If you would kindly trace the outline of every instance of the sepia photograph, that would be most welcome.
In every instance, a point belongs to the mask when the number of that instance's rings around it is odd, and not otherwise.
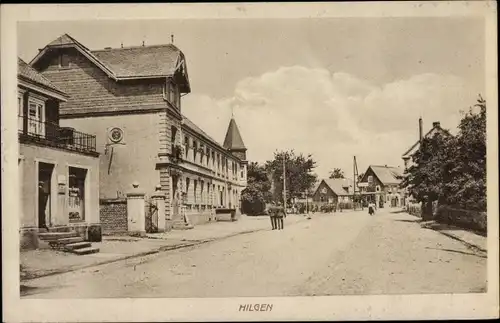
[[[450,7],[433,1],[405,8],[440,8],[440,14],[392,15],[384,11],[398,2],[371,4],[380,15],[338,15],[322,13],[290,16],[266,16],[266,4],[232,4],[227,10],[204,17],[202,6],[165,4],[155,17],[153,7],[140,7],[153,13],[150,19],[139,10],[110,13],[85,17],[70,5],[43,8],[26,19],[13,20],[8,64],[12,75],[3,79],[7,58],[2,58],[2,155],[9,155],[9,171],[2,165],[2,200],[16,205],[8,209],[9,227],[11,231],[13,272],[19,304],[59,307],[56,302],[97,301],[105,312],[107,302],[144,299],[162,313],[162,301],[231,299],[231,308],[206,318],[240,320],[305,319],[301,316],[282,316],[292,305],[280,306],[279,299],[321,298],[327,311],[328,297],[382,297],[388,307],[390,297],[454,295],[489,300],[474,315],[498,317],[498,287],[498,219],[497,100],[496,47],[491,55],[491,14],[496,15],[496,4],[490,1],[464,2],[457,9],[473,13],[453,15]],[[425,307],[394,317],[426,318]],[[330,8],[363,8],[360,3],[330,4]],[[8,125],[5,116],[5,83],[10,97]],[[186,311],[184,319],[164,313],[162,320],[190,320]],[[338,319],[338,312],[326,312],[317,318]],[[104,320],[95,313],[78,321]],[[350,319],[374,318],[367,311]],[[137,313],[133,321],[152,319]],[[196,11],[201,16],[191,19],[187,13]],[[17,11],[29,10],[30,5],[19,5]],[[58,10],[76,15],[62,18]],[[96,12],[113,12],[95,5]],[[281,4],[282,12],[295,4]]]

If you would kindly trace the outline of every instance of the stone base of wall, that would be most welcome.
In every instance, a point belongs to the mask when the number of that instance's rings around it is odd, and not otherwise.
[[[209,210],[196,211],[187,213],[187,217],[188,217],[190,223],[194,226],[209,223],[218,221],[213,210],[209,209]]]
[[[173,220],[167,219],[165,222],[165,232],[168,232],[172,230],[173,228]]]
[[[21,251],[38,249],[39,247],[38,230],[39,232],[38,228],[34,227],[30,228],[26,228],[22,228],[20,231],[20,249]]]

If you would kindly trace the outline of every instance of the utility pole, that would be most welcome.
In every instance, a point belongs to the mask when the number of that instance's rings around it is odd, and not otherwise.
[[[353,189],[353,208],[355,211],[355,205],[356,191],[357,183],[358,171],[356,159],[356,156],[354,156],[353,161],[353,184],[354,182]]]
[[[286,164],[285,162],[286,156],[284,153],[283,158],[283,199],[284,211],[286,214],[286,169]]]
[[[305,191],[306,205],[306,214],[310,213],[309,212],[308,205],[308,190]]]

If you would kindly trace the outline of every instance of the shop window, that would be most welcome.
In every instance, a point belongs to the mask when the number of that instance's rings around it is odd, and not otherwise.
[[[68,205],[69,221],[81,221],[85,220],[85,182],[87,174],[87,170],[85,169],[74,167],[69,167],[69,190]]]

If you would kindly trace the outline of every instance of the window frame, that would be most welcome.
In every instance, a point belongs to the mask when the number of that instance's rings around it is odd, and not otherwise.
[[[165,84],[163,86],[163,98],[168,102],[175,108],[179,110],[180,110],[180,92],[179,88],[175,82],[170,78],[166,78]]]
[[[30,134],[30,126],[31,116],[30,112],[32,103],[36,106],[35,110],[35,116],[34,121],[38,123],[35,128],[36,130],[34,134],[37,135],[44,135],[45,133],[46,110],[46,106],[45,101],[39,98],[30,95],[28,98],[27,114],[28,122],[28,131]]]
[[[71,56],[66,53],[60,53],[58,59],[58,64],[60,69],[67,69],[71,67],[71,63],[69,57]],[[65,57],[67,64],[68,65],[63,65],[64,59]]]

